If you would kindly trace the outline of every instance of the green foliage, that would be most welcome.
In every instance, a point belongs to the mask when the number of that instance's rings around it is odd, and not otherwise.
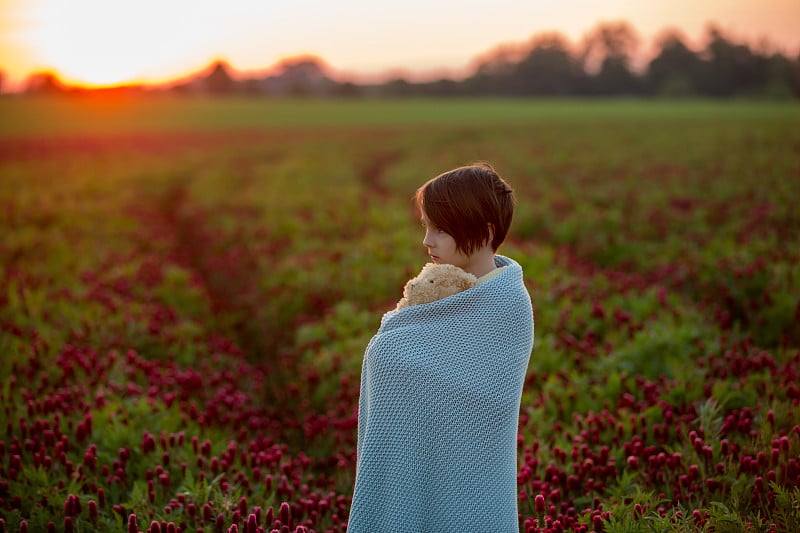
[[[718,440],[720,436],[722,424],[722,418],[723,406],[712,397],[697,405],[696,409],[698,417],[696,420],[698,426],[707,437],[714,441]]]
[[[658,324],[651,324],[635,336],[624,348],[597,362],[592,368],[597,372],[603,374],[613,369],[631,374],[642,375],[654,380],[660,376],[673,377],[692,362],[693,348],[697,340],[701,338],[698,328],[693,326],[665,326]]]
[[[760,531],[797,529],[800,492],[781,472],[800,451],[797,404],[800,219],[795,208],[797,108],[778,104],[518,101],[247,102],[233,99],[225,102],[153,100],[106,108],[92,102],[27,101],[17,110],[0,101],[3,116],[51,112],[50,120],[7,121],[0,162],[0,321],[0,427],[8,429],[0,457],[11,500],[1,493],[0,514],[13,532],[24,518],[33,531],[62,526],[65,498],[77,496],[85,509],[75,520],[77,531],[117,530],[131,511],[141,517],[140,529],[154,518],[212,530],[187,514],[207,504],[230,525],[243,497],[252,508],[325,501],[317,510],[316,530],[336,529],[347,512],[355,465],[356,408],[363,351],[384,313],[395,306],[406,280],[427,261],[411,196],[423,181],[449,167],[486,158],[514,185],[519,207],[503,252],[521,262],[534,305],[537,336],[522,399],[520,429],[520,510],[524,520],[544,519],[534,501],[540,494],[562,519],[592,529],[600,520],[605,531]],[[109,503],[91,523],[85,508],[101,486]],[[69,446],[60,460],[55,442],[42,442],[47,430],[68,437]],[[129,453],[124,480],[109,482],[122,458]],[[758,477],[774,498],[752,499]],[[157,468],[170,479],[149,488]],[[95,444],[96,469],[83,462]],[[120,137],[68,137],[114,131]],[[165,134],[192,127],[195,135]],[[24,468],[10,472],[17,454]],[[32,139],[44,133],[67,137]],[[45,468],[40,446],[51,459]]]

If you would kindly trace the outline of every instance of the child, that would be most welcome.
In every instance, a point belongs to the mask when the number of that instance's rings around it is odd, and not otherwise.
[[[426,231],[423,243],[434,263],[454,264],[479,278],[478,286],[431,303],[390,311],[383,316],[379,330],[368,344],[363,360],[359,409],[356,479],[348,527],[348,533],[451,531],[518,532],[516,447],[520,397],[533,343],[533,319],[531,303],[519,263],[495,253],[507,235],[516,202],[511,188],[490,165],[481,163],[454,169],[427,181],[414,196]]]
[[[427,248],[433,262],[452,264],[480,278],[496,269],[494,257],[496,251],[505,238],[512,219],[515,203],[512,189],[488,164],[479,164],[458,168],[430,180],[417,191],[415,198],[426,231],[423,245]]]

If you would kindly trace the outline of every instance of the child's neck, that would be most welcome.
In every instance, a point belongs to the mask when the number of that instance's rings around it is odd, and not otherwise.
[[[470,263],[466,266],[465,270],[479,278],[495,269],[494,250],[490,247],[486,246],[474,253],[471,257]]]

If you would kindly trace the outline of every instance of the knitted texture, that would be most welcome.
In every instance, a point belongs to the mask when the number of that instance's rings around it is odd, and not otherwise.
[[[420,532],[515,532],[519,531],[517,504],[517,433],[521,393],[533,343],[533,317],[530,297],[524,285],[521,266],[507,257],[495,256],[497,266],[508,266],[498,276],[463,292],[430,303],[391,311],[383,316],[379,329],[368,345],[363,359],[359,408],[356,479],[347,533]]]

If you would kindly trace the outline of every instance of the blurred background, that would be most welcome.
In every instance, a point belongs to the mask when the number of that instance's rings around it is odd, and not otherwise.
[[[619,0],[601,3],[576,0],[553,2],[470,1],[406,2],[400,5],[351,0],[334,3],[306,0],[284,4],[238,0],[224,4],[185,1],[121,3],[92,0],[2,0],[0,14],[0,92],[29,93],[82,92],[112,87],[129,92],[166,91],[178,94],[317,95],[333,96],[410,95],[530,96],[635,95],[790,98],[800,96],[800,41],[797,30],[800,8],[793,0],[675,1],[660,0],[637,5]]]
[[[520,531],[531,533],[626,531],[800,531],[800,105],[800,2],[793,0],[549,1],[473,0],[388,3],[374,1],[0,0],[0,429],[0,531],[266,531],[345,532],[355,471],[357,411],[363,350],[406,283],[428,259],[412,195],[419,185],[445,170],[478,160],[488,160],[514,187],[519,206],[502,252],[521,263],[534,307],[537,335],[522,397],[518,442]]]

